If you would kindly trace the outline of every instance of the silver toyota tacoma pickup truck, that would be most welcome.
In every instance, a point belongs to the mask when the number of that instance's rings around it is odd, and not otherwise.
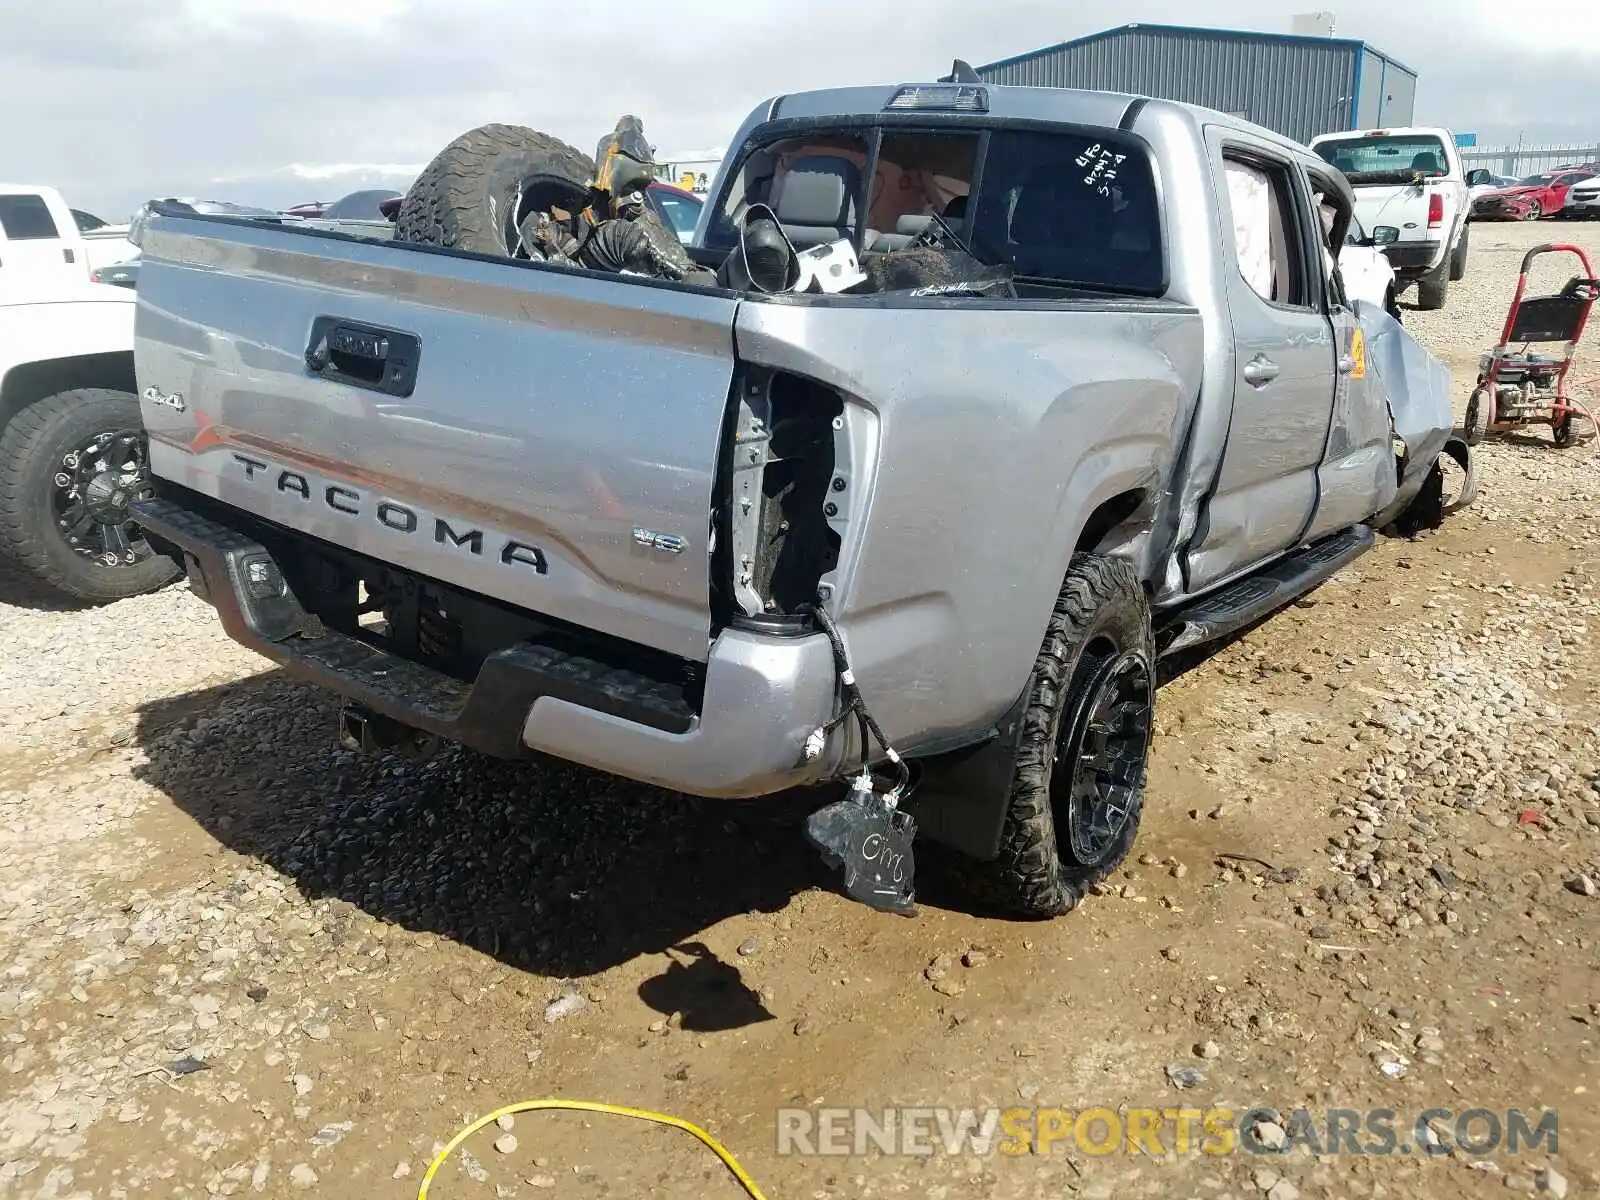
[[[1010,272],[1007,296],[936,287],[787,295],[570,269],[499,256],[158,210],[143,229],[135,356],[156,491],[136,517],[240,643],[344,697],[340,733],[348,745],[419,753],[446,739],[501,757],[554,756],[689,794],[745,799],[830,782],[806,831],[858,899],[893,912],[912,907],[912,837],[931,845],[982,904],[1033,917],[1062,914],[1129,854],[1140,819],[1159,659],[1247,628],[1367,552],[1379,530],[1431,528],[1442,516],[1446,458],[1471,468],[1452,426],[1447,371],[1379,308],[1347,301],[1334,263],[1354,204],[1345,178],[1308,148],[1218,112],[1133,95],[965,83],[850,88],[789,95],[759,105],[733,140],[690,250],[703,268],[739,253],[743,214],[765,204],[797,249],[848,240],[864,264],[900,249],[937,216],[979,260]]]

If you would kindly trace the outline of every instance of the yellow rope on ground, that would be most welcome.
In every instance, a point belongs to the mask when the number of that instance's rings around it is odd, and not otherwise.
[[[624,1116],[680,1129],[692,1135],[714,1152],[735,1177],[752,1200],[767,1200],[758,1186],[728,1150],[704,1129],[679,1118],[653,1111],[588,1101],[553,1099],[541,1099],[514,1103],[495,1110],[481,1117],[460,1131],[438,1154],[430,1165],[421,1183],[417,1200],[427,1200],[429,1186],[435,1175],[449,1155],[475,1133],[506,1115],[536,1110],[552,1109],[585,1111]]]

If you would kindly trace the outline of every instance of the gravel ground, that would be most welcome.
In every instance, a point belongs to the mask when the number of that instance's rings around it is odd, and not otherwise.
[[[450,751],[422,767],[361,760],[336,747],[333,704],[225,639],[212,613],[180,587],[100,611],[52,612],[0,580],[0,1195],[29,1197],[412,1196],[433,1151],[469,1118],[516,1099],[556,1095],[658,1108],[709,1127],[776,1197],[1384,1197],[1597,1194],[1596,1027],[1600,1022],[1600,660],[1588,631],[1600,615],[1600,464],[1594,444],[1557,452],[1542,429],[1483,448],[1483,499],[1437,533],[1381,546],[1316,593],[1166,684],[1139,858],[1067,920],[1029,925],[976,918],[931,883],[916,921],[876,915],[839,899],[795,832],[803,798],[740,806],[687,800],[554,763],[520,768]],[[776,1153],[775,1108],[827,1104],[1274,1107],[1289,1145],[1275,1156],[1152,1153],[802,1157]],[[442,1171],[434,1196],[738,1196],[714,1159],[681,1134],[603,1117],[534,1114],[477,1135]],[[1403,1132],[1421,1109],[1559,1109],[1559,1146],[1460,1146],[1452,1120],[1435,1121],[1438,1154],[1315,1153],[1296,1135],[1292,1111],[1395,1109]],[[1524,248],[1558,233],[1600,252],[1600,226],[1474,226],[1470,269],[1441,313],[1407,312],[1406,324],[1453,368],[1459,413],[1478,351],[1494,341]]]

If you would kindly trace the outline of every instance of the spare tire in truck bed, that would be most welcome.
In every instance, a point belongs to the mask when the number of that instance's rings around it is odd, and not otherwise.
[[[519,125],[489,124],[464,132],[436,155],[405,195],[396,218],[395,237],[399,241],[448,247],[476,253],[521,257],[518,228],[530,213],[557,207],[576,212],[586,205],[595,171],[594,159],[559,139]],[[653,209],[647,206],[638,221],[667,258],[682,267],[690,265],[677,235],[666,228]]]
[[[487,254],[512,255],[521,218],[534,209],[583,205],[595,168],[591,158],[560,140],[521,126],[489,123],[460,135],[434,157],[406,194],[396,219],[396,239]]]

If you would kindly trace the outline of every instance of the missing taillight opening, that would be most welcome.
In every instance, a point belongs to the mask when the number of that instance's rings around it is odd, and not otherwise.
[[[725,596],[723,619],[768,624],[794,617],[817,600],[820,579],[838,565],[841,540],[838,530],[850,502],[848,472],[841,469],[839,446],[844,438],[843,401],[838,393],[814,381],[785,373],[746,368],[735,383],[734,410],[727,447],[713,567],[716,589]]]

